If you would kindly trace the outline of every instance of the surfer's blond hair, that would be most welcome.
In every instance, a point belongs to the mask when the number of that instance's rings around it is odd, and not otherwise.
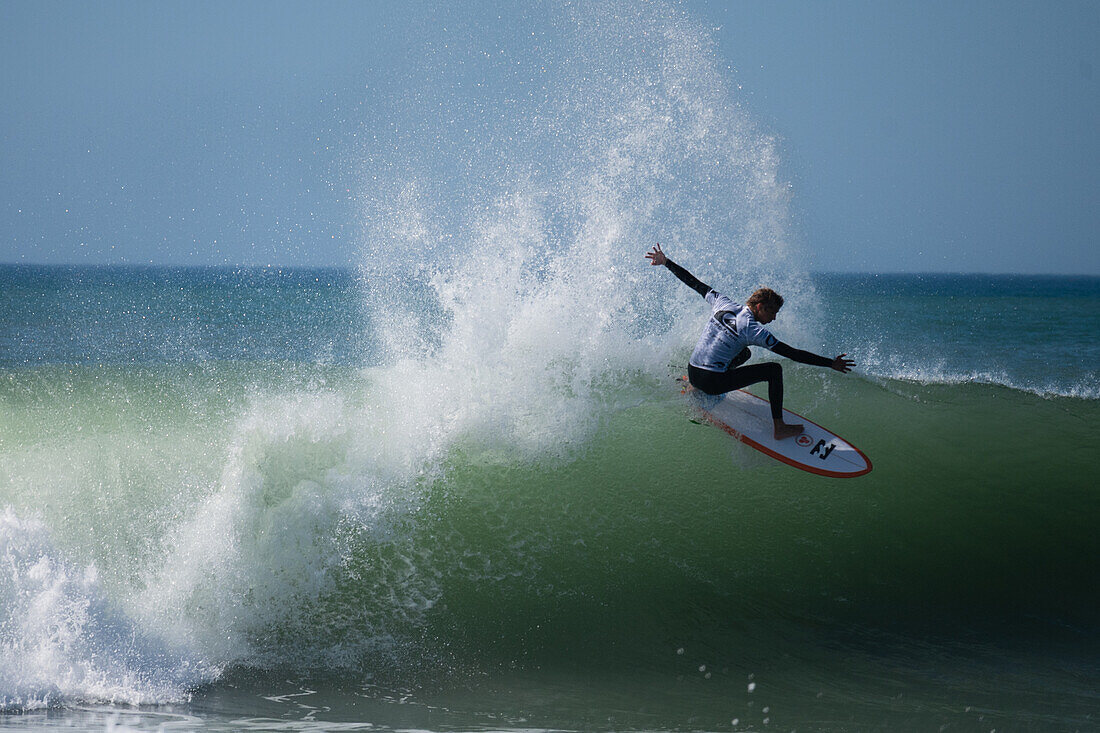
[[[761,304],[771,306],[773,310],[778,311],[783,305],[784,301],[783,297],[773,290],[769,288],[758,288],[747,300],[746,305],[751,307]]]

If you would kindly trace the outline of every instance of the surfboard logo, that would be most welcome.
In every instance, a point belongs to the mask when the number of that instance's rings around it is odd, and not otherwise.
[[[816,443],[814,447],[810,452],[811,455],[815,454],[819,454],[819,457],[823,460],[827,459],[830,453],[835,449],[836,445],[835,443],[829,443],[826,447],[826,440],[822,439]]]
[[[803,447],[807,447],[811,445],[812,439],[808,435],[802,434],[796,440],[797,444]]]

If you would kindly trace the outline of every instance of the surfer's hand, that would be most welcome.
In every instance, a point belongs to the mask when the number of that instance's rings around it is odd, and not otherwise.
[[[651,261],[651,265],[656,266],[662,266],[666,264],[667,259],[658,242],[651,251],[644,256]]]
[[[841,354],[834,359],[830,365],[832,369],[844,373],[851,371],[851,367],[855,365],[855,361],[845,358],[848,354]]]

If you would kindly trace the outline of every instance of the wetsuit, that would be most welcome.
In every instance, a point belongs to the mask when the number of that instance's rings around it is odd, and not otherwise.
[[[831,366],[831,361],[815,354],[794,348],[780,341],[758,322],[750,309],[715,291],[676,263],[666,258],[665,266],[683,282],[703,296],[712,307],[712,315],[702,333],[689,362],[688,377],[693,386],[710,395],[718,395],[764,381],[768,383],[769,399],[772,417],[781,421],[783,393],[782,370],[778,363],[770,362],[741,366],[751,356],[750,345],[758,345],[798,362],[819,366]]]

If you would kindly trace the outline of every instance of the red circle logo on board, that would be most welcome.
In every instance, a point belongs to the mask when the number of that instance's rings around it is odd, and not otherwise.
[[[807,447],[813,442],[811,438],[805,434],[801,434],[797,439],[797,444],[803,447]]]

